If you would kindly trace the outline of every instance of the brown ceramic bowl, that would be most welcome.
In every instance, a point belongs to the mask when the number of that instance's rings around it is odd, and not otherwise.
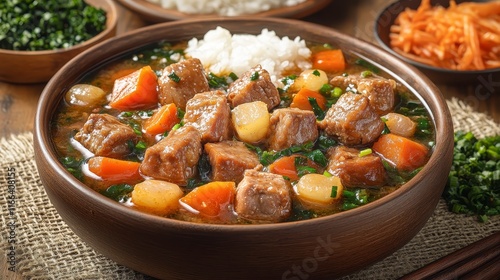
[[[14,50],[0,49],[0,59],[1,63],[0,72],[0,81],[15,83],[38,83],[47,82],[61,67],[78,54],[87,49],[115,35],[116,34],[117,14],[117,7],[113,0],[86,0],[88,4],[104,9],[107,13],[107,21],[105,30],[89,40],[66,49],[49,50],[39,51],[18,51]]]
[[[354,272],[388,256],[412,239],[424,225],[433,212],[443,190],[451,164],[453,148],[453,134],[451,118],[444,98],[435,85],[414,68],[375,46],[318,25],[293,20],[273,18],[239,18],[227,19],[187,20],[153,25],[107,41],[79,55],[62,68],[49,82],[41,95],[36,116],[34,135],[37,167],[48,196],[60,215],[73,231],[97,251],[119,263],[146,274],[163,279],[304,279],[309,276],[313,279],[330,279]],[[220,25],[234,33],[259,34],[263,27],[276,31],[278,36],[300,36],[308,41],[330,43],[360,56],[394,74],[396,79],[417,93],[430,111],[436,128],[435,149],[428,163],[411,181],[387,196],[361,207],[330,216],[303,221],[261,225],[225,225],[199,224],[168,219],[139,212],[119,204],[85,186],[64,169],[58,160],[50,132],[50,123],[67,89],[80,80],[85,73],[134,49],[162,40],[178,41],[198,37]]]
[[[147,0],[116,0],[121,4],[132,11],[138,14],[143,19],[146,21],[156,23],[174,20],[193,18],[201,18],[212,17],[215,15],[203,14],[189,14],[181,12],[177,10],[163,8],[161,5],[153,3]],[[294,18],[301,18],[312,14],[327,6],[332,0],[306,0],[303,2],[293,6],[286,6],[265,11],[253,14],[247,14],[247,16],[258,17],[271,17]]]
[[[401,59],[413,65],[430,78],[433,82],[440,83],[451,83],[455,84],[476,83],[480,83],[496,81],[500,79],[500,68],[496,68],[484,70],[478,70],[462,71],[440,68],[418,62],[402,55],[395,51],[390,46],[390,38],[389,40],[390,28],[401,11],[407,8],[414,10],[418,8],[421,2],[420,0],[399,0],[393,2],[381,11],[375,22],[375,36],[379,44],[386,50]],[[449,0],[432,0],[431,3],[434,7],[438,5],[445,7],[449,7]],[[478,0],[474,1],[456,0],[457,3],[468,2],[487,2],[490,0]]]

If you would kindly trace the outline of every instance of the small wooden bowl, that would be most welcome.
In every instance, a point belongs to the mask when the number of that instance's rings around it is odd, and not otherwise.
[[[116,35],[117,15],[117,7],[113,0],[84,0],[89,4],[104,9],[106,12],[107,21],[105,30],[89,40],[66,49],[35,51],[23,51],[0,49],[0,59],[1,63],[0,72],[0,80],[13,83],[38,83],[47,82],[61,67],[78,54],[102,41],[103,41]]]
[[[445,99],[435,85],[419,71],[377,47],[320,25],[287,19],[286,18],[239,18],[188,20],[169,22],[150,26],[110,39],[83,53],[64,66],[49,82],[41,95],[37,109],[34,134],[35,158],[41,180],[52,203],[69,227],[88,244],[104,255],[130,268],[161,279],[331,279],[352,273],[390,255],[409,241],[419,232],[433,213],[443,191],[451,165],[453,153],[453,130],[451,118]],[[175,42],[202,36],[218,26],[228,29],[232,33],[259,34],[263,28],[275,31],[278,36],[299,37],[312,42],[329,43],[374,63],[393,75],[395,79],[409,87],[422,101],[429,110],[436,129],[435,147],[429,161],[417,175],[393,193],[361,207],[329,216],[304,221],[257,225],[224,225],[192,223],[150,215],[121,205],[86,186],[74,177],[60,164],[51,133],[51,123],[68,88],[80,81],[85,74],[121,56],[150,44],[164,40]]]
[[[420,4],[421,0],[400,0],[392,3],[382,10],[375,22],[375,37],[379,44],[386,50],[401,59],[413,65],[429,77],[433,82],[440,83],[467,84],[476,83],[487,83],[491,84],[500,79],[500,68],[481,70],[470,70],[464,71],[454,70],[436,67],[418,62],[395,51],[390,47],[390,29],[398,15],[407,8],[417,9]],[[434,6],[439,5],[445,7],[449,7],[449,0],[432,0],[430,4]],[[456,0],[457,3],[466,2],[471,2],[464,0]],[[477,0],[472,2],[488,2],[488,0]]]

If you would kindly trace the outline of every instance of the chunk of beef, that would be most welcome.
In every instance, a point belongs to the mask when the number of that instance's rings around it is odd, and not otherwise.
[[[186,106],[186,102],[190,99],[197,93],[205,92],[210,90],[203,66],[200,60],[196,58],[193,58],[185,60],[170,65],[164,68],[161,76],[158,81],[159,85],[159,102],[163,105],[175,102],[176,106],[184,110]]]
[[[285,108],[281,109],[277,109],[271,114],[270,121],[271,126],[270,131],[270,135],[268,139],[268,145],[271,150],[281,150],[296,145],[300,145],[310,141],[315,141],[318,136],[318,130],[315,116],[313,112],[308,110],[303,110],[295,108]]]
[[[264,222],[277,222],[285,220],[291,213],[291,207],[292,203],[289,187],[283,176],[266,172],[262,172],[250,169],[245,171],[243,180],[238,184],[236,192],[235,209],[239,216],[250,220]]]
[[[374,154],[359,157],[360,150],[343,146],[338,146],[328,150],[329,162],[327,168],[328,172],[340,178],[344,186],[349,187],[369,187],[382,186],[386,181],[387,174],[380,157]]]
[[[371,143],[380,135],[384,128],[384,123],[379,116],[373,110],[369,104],[368,98],[364,95],[347,92],[342,95],[338,100],[327,112],[325,118],[317,125],[329,135],[338,137],[339,141],[346,145],[359,145]]]
[[[258,65],[246,72],[229,86],[228,91],[228,98],[233,108],[241,104],[256,101],[261,101],[267,104],[269,110],[279,105],[280,101],[279,93],[276,87],[272,82],[269,73],[259,65]]]
[[[121,122],[115,117],[108,114],[90,114],[84,125],[74,137],[74,139],[81,143],[86,148],[97,156],[103,156],[117,158],[127,155],[131,152],[130,146],[138,141],[138,138],[131,127]]]
[[[168,136],[146,150],[143,162],[141,163],[140,170],[144,175],[163,180],[180,185],[186,185],[189,179],[196,175],[197,168],[197,164],[202,152],[201,137],[200,133],[194,128],[189,126],[184,126],[176,130],[170,132]]]
[[[358,75],[341,76],[337,76],[331,79],[330,84],[334,86],[342,88],[344,91],[353,88],[359,93],[367,96],[370,102],[370,105],[378,115],[383,115],[393,110],[395,102],[395,95],[396,83],[393,79],[388,79],[372,74],[367,77],[357,76]]]
[[[357,75],[348,75],[346,76],[340,75],[332,78],[329,83],[333,86],[341,88],[344,91],[350,91],[357,92],[357,86],[358,82],[361,77]]]
[[[217,142],[231,138],[231,112],[225,94],[221,91],[211,91],[209,92],[199,93],[187,102],[184,118],[184,124],[187,126],[193,126],[202,134],[202,142]]]
[[[246,147],[242,142],[236,141],[222,141],[224,142],[212,143],[208,143],[204,145],[205,150],[209,157],[209,160],[212,167],[211,179],[215,181],[233,181],[237,183],[243,179],[244,170],[256,168],[260,163],[257,155]]]

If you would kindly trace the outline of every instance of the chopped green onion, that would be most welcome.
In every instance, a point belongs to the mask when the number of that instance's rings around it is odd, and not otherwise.
[[[259,79],[259,73],[260,72],[256,71],[251,75],[251,81],[254,81]]]
[[[236,81],[238,78],[238,76],[233,72],[232,71],[229,75],[230,78],[234,81]]]
[[[315,70],[311,73],[314,75],[319,77],[321,75],[319,71],[317,70]]]
[[[143,141],[138,141],[138,142],[135,146],[135,148],[139,150],[143,150],[146,149],[147,146],[145,142]]]
[[[362,157],[372,154],[372,150],[371,148],[367,148],[365,149],[360,151],[359,153],[359,157]]]
[[[172,131],[179,129],[182,125],[179,123],[178,123],[174,125],[171,130]]]
[[[332,186],[330,197],[335,198],[337,197],[338,186]]]

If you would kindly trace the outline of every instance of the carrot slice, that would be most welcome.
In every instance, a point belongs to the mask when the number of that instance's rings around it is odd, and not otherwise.
[[[402,136],[390,133],[379,136],[381,137],[373,144],[372,149],[374,151],[380,155],[386,160],[393,164],[398,170],[409,171],[413,170],[424,165],[427,159],[429,151],[427,147],[419,143]]]
[[[202,215],[213,218],[219,217],[230,210],[228,206],[233,203],[236,191],[235,183],[230,181],[214,181],[198,187],[179,200],[197,211]]]
[[[180,121],[177,114],[177,108],[174,103],[170,103],[162,106],[147,120],[144,122],[143,127],[146,133],[155,135],[158,134],[163,133],[169,130],[176,124]]]
[[[345,66],[345,61],[344,56],[342,50],[338,49],[328,50],[318,52],[312,55],[313,68],[319,69],[325,71],[341,71],[345,70],[346,64]]]
[[[295,164],[295,159],[298,155],[292,155],[290,156],[285,156],[278,159],[269,165],[269,171],[272,173],[277,174],[288,177],[291,181],[295,181],[299,179],[297,170]]]
[[[122,69],[112,73],[111,78],[113,81],[117,79],[121,78],[130,74],[138,70],[137,68],[125,68],[127,69]]]
[[[309,98],[315,98],[318,105],[321,109],[325,110],[326,108],[326,98],[318,92],[316,91],[310,90],[306,88],[303,88],[298,91],[293,98],[292,102],[290,105],[291,108],[296,108],[304,110],[308,110],[312,111],[313,110],[312,106],[309,101]]]
[[[135,71],[130,74],[115,80],[112,93],[111,102],[108,104],[113,108],[123,110],[140,109],[149,108],[157,105],[158,101],[158,87],[157,76],[150,66],[146,66],[136,71]]]
[[[88,164],[89,171],[90,171],[100,177],[105,181],[112,183],[137,183],[143,179],[139,171],[140,163],[136,162],[129,161],[116,159],[107,157],[97,156],[89,159]]]

